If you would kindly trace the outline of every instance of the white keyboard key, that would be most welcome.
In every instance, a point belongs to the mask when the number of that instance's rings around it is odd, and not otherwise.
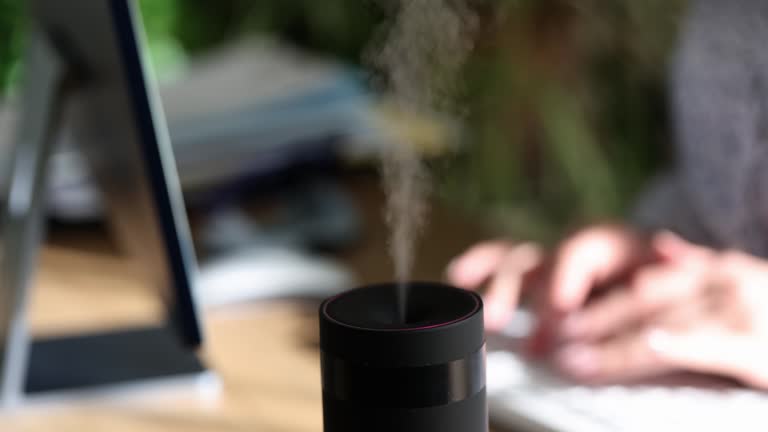
[[[526,310],[522,309],[515,312],[507,325],[502,329],[501,334],[512,339],[520,339],[531,333],[534,325],[534,319],[533,314]]]
[[[535,424],[543,426],[545,430],[551,430],[555,431],[566,430],[573,432],[608,431],[603,425],[593,419],[575,412],[564,405],[552,405],[552,401],[545,397],[531,393],[523,395],[517,392],[506,394],[504,409],[509,413],[524,413],[524,417]],[[519,423],[513,426],[520,426]]]
[[[659,385],[593,387],[570,385],[547,373],[538,365],[529,364],[514,354],[506,352],[493,352],[488,355],[489,412],[494,422],[522,431],[603,432],[679,431],[716,432],[722,431],[755,432],[768,430],[768,394],[739,388],[663,386]]]
[[[487,353],[487,376],[494,378],[487,382],[487,392],[492,393],[509,388],[515,388],[523,386],[528,382],[530,375],[527,367],[518,357],[508,352],[500,351]]]

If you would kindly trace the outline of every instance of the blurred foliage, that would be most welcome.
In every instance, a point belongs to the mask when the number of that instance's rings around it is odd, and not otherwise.
[[[332,55],[355,64],[381,17],[381,11],[368,0],[292,0],[288,1],[270,0],[228,0],[185,2],[177,0],[179,7],[174,30],[185,49],[193,52],[208,48],[221,42],[251,32],[278,35],[311,50]],[[170,0],[145,0],[145,4],[151,1],[166,2]]]
[[[382,16],[381,10],[373,5],[372,0],[292,0],[288,1],[266,0],[253,1],[245,0],[192,1],[174,0],[138,0],[148,38],[150,53],[155,70],[162,76],[170,75],[184,65],[185,60],[189,55],[200,52],[237,37],[255,33],[278,36],[311,50],[327,54],[351,63],[356,63]],[[22,47],[24,2],[16,0],[0,0],[0,96],[5,95],[15,82],[13,75],[18,68],[20,52]]]
[[[461,102],[468,108],[466,141],[460,153],[437,163],[440,191],[449,199],[485,213],[489,210],[511,234],[525,233],[539,240],[552,238],[574,223],[622,215],[645,181],[663,163],[669,140],[665,109],[665,70],[685,0],[466,0],[479,10],[481,24],[474,55],[467,64]],[[350,63],[357,63],[386,13],[372,0],[220,0],[214,1],[139,0],[147,31],[152,59],[161,77],[172,75],[190,55],[248,33],[271,34]],[[7,92],[17,76],[22,30],[22,1],[0,0],[0,91]]]
[[[469,62],[466,75],[470,126],[463,155],[451,163],[443,176],[444,190],[470,207],[490,211],[510,234],[552,240],[577,223],[623,216],[649,176],[663,165],[670,141],[666,111],[665,88],[666,68],[685,1],[679,0],[610,1],[594,0],[510,0],[496,2],[481,14],[484,23],[474,58]]]
[[[20,65],[20,58],[22,46],[23,22],[20,18],[22,14],[23,7],[23,3],[16,0],[0,0],[0,95],[5,94],[18,79],[18,72]]]

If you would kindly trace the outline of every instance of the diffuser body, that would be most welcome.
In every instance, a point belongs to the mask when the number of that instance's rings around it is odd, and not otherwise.
[[[442,284],[421,282],[409,284],[404,320],[398,312],[398,287],[392,283],[362,287],[327,300],[320,307],[320,326],[324,432],[486,432],[488,428],[485,382],[485,345],[483,329],[482,300],[476,294]]]

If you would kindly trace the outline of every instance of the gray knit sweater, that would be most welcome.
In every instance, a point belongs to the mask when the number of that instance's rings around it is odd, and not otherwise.
[[[718,247],[733,247],[762,256],[768,256],[768,0],[699,0],[693,2],[689,13],[682,26],[680,42],[670,72],[671,110],[675,129],[676,163],[673,172],[656,179],[639,203],[635,214],[638,224],[653,228],[669,228],[692,240]]]

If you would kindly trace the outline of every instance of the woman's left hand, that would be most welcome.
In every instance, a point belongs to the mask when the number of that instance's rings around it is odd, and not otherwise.
[[[638,270],[625,286],[611,290],[567,318],[559,328],[560,347],[555,354],[555,363],[563,372],[576,378],[592,382],[603,382],[633,379],[679,370],[685,370],[729,376],[751,386],[768,389],[768,261],[735,251],[716,251],[691,244],[669,233],[656,235],[652,245],[666,259]]]

